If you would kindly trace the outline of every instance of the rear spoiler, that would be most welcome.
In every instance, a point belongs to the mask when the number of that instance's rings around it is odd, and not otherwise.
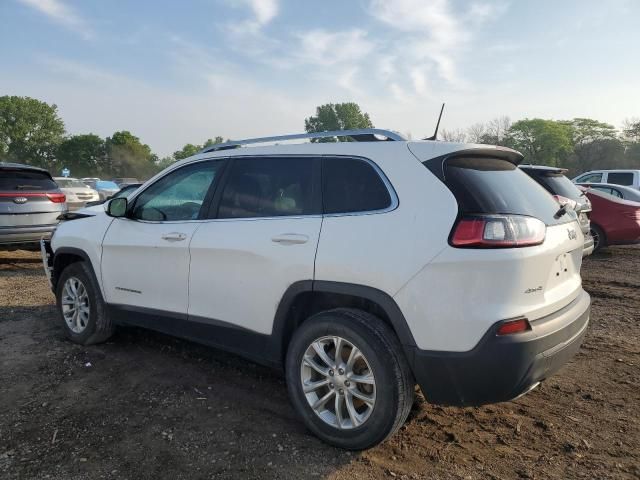
[[[444,167],[445,163],[448,159],[460,157],[484,157],[505,160],[517,166],[523,161],[524,157],[520,152],[506,147],[496,146],[479,146],[478,147],[456,150],[441,156],[429,159],[424,161],[419,159],[425,166],[441,180],[444,181]]]

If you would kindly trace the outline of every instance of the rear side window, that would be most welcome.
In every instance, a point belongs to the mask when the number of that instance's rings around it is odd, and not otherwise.
[[[319,213],[314,205],[313,158],[286,158],[265,157],[261,158],[234,158],[229,176],[223,191],[218,212],[218,218],[249,218],[306,215]]]
[[[629,186],[633,185],[634,176],[633,172],[609,172],[607,178],[607,182],[610,183],[620,185],[625,185]]]
[[[371,164],[361,159],[338,157],[328,157],[323,159],[322,174],[323,204],[325,214],[333,214],[367,212],[386,209],[391,206],[392,200],[389,191],[379,174]]]
[[[456,198],[462,214],[510,214],[531,216],[539,219],[548,225],[563,223],[572,219],[572,215],[564,215],[558,219],[553,218],[560,207],[550,193],[520,169],[506,160],[481,157],[460,157],[447,160],[444,169],[444,181]]]
[[[49,175],[43,172],[15,169],[17,170],[3,169],[0,172],[0,190],[9,191],[58,190],[58,188],[56,184]]]

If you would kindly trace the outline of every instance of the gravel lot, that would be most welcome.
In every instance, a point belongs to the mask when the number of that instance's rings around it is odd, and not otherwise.
[[[478,408],[444,408],[428,405],[419,395],[409,420],[398,434],[379,447],[360,453],[348,453],[324,445],[305,430],[288,403],[284,382],[279,374],[236,357],[176,339],[136,329],[122,329],[106,344],[84,348],[64,340],[37,253],[0,251],[0,479],[291,478],[427,478],[431,479],[596,478],[640,478],[640,248],[619,246],[584,261],[584,283],[593,300],[592,319],[584,346],[569,365],[530,394],[514,402]]]

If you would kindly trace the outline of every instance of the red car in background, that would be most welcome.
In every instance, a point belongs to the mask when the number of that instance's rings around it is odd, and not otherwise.
[[[640,243],[640,203],[621,199],[593,189],[578,187],[585,191],[592,205],[592,211],[590,215],[591,231],[594,241],[594,251],[609,245],[622,245]]]

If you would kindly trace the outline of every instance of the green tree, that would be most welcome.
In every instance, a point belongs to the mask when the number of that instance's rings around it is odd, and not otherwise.
[[[631,143],[640,143],[640,120],[636,119],[626,120],[624,124],[623,131],[623,135],[626,140]]]
[[[105,169],[106,155],[106,147],[104,139],[94,134],[83,134],[68,137],[59,145],[56,152],[58,169],[67,168],[71,171],[71,175],[75,177],[88,177],[99,176],[103,174]]]
[[[13,161],[30,164],[50,169],[55,171],[55,152],[58,145],[62,142],[65,129],[62,119],[58,116],[57,107],[29,97],[9,96],[1,96],[0,101],[0,160]]]
[[[609,124],[597,121],[597,120],[586,118],[575,118],[572,120],[558,122],[571,128],[572,142],[575,146],[588,144],[595,141],[617,139],[617,131],[615,127]]]
[[[505,138],[505,144],[518,150],[524,154],[527,162],[538,164],[554,166],[562,165],[573,151],[572,128],[565,123],[555,121],[554,120],[534,119],[526,119],[515,122],[509,129]]]
[[[173,153],[174,160],[180,160],[191,156],[197,154],[201,150],[209,146],[221,143],[223,143],[223,137],[217,136],[213,139],[210,138],[206,140],[203,145],[186,144],[182,149],[177,151]]]
[[[305,119],[305,130],[310,133],[327,131],[369,128],[373,128],[373,125],[368,114],[361,111],[359,105],[353,102],[346,102],[348,103],[327,104],[317,107],[316,111],[316,115]],[[339,137],[338,139],[330,138],[316,139],[320,142],[348,141],[348,137]]]
[[[149,146],[142,143],[139,138],[133,135],[128,131],[119,131],[106,139],[105,143],[107,155],[105,173],[114,177],[130,177],[146,178],[155,172],[157,168],[156,163],[157,157],[153,155]]]

